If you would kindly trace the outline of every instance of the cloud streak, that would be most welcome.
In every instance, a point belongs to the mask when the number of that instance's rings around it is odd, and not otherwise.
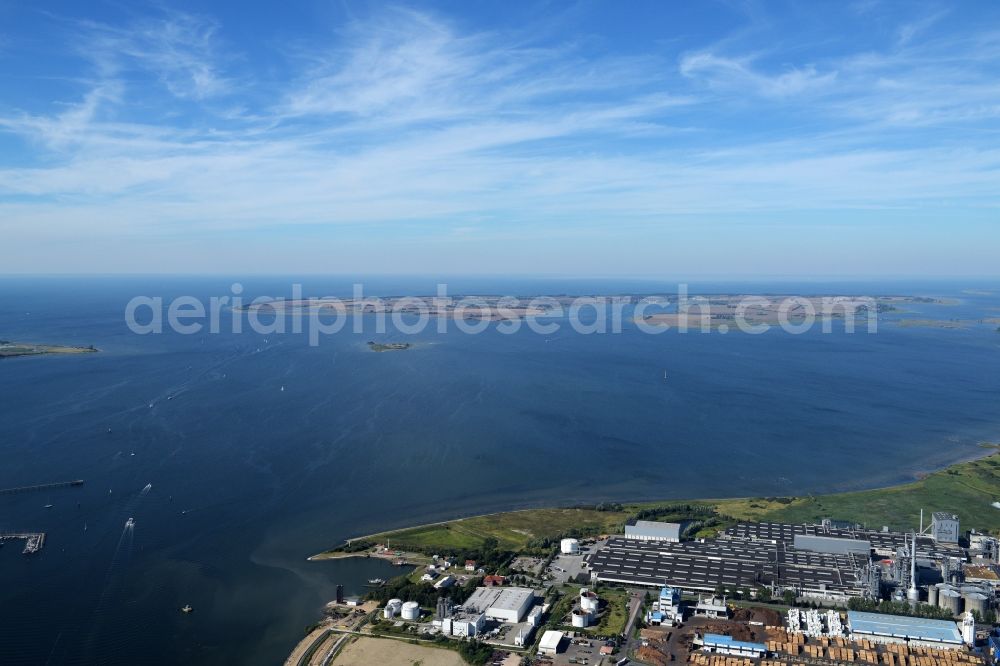
[[[616,54],[565,43],[534,44],[515,33],[469,29],[434,14],[396,9],[345,24],[327,48],[302,48],[282,64],[294,74],[278,79],[258,77],[226,40],[224,26],[211,19],[173,12],[118,27],[84,21],[77,50],[90,65],[77,97],[45,111],[19,109],[12,99],[3,100],[0,130],[27,146],[20,157],[0,162],[0,233],[39,248],[52,238],[100,238],[137,244],[229,234],[302,234],[305,228],[328,229],[333,243],[342,229],[367,227],[457,240],[516,229],[523,234],[551,237],[581,229],[612,240],[619,229],[669,230],[679,217],[782,216],[827,211],[996,209],[1000,187],[1000,152],[967,132],[995,132],[1000,109],[1000,90],[990,73],[1000,66],[1000,43],[995,34],[981,33],[973,40],[929,41],[935,21],[902,28],[881,51],[844,52],[817,58],[779,58],[773,53],[707,45],[678,53]],[[21,266],[22,249],[5,245],[0,262]],[[766,113],[785,114],[773,123],[763,122]]]

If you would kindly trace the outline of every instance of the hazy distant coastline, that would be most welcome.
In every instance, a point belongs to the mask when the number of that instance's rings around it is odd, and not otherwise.
[[[99,351],[95,346],[71,346],[31,343],[0,340],[0,359],[9,357],[32,356],[51,354],[76,354],[95,353]]]

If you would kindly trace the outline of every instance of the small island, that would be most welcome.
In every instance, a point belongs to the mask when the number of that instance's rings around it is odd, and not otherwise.
[[[398,351],[410,349],[413,345],[410,343],[379,343],[372,341],[368,341],[367,344],[370,350],[375,352],[394,351]]]
[[[75,346],[55,345],[19,342],[4,340],[0,340],[0,359],[9,357],[30,356],[34,356],[48,354],[75,354],[94,353],[100,350],[92,345],[83,347]]]

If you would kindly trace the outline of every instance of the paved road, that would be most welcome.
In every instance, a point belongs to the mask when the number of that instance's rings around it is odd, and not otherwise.
[[[632,636],[632,632],[637,616],[642,609],[645,590],[632,590],[629,605],[629,617],[624,632],[625,639],[622,646],[621,655],[627,655],[638,649],[641,645],[641,640]]]

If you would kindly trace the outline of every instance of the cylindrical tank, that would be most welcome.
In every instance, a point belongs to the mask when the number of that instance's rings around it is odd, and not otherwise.
[[[595,593],[585,590],[581,590],[580,601],[581,609],[588,612],[595,612],[598,610],[599,598]]]
[[[938,606],[938,597],[939,587],[936,585],[932,585],[928,587],[928,604],[934,606]]]
[[[383,611],[384,618],[388,619],[392,619],[400,612],[402,605],[402,601],[399,599],[390,599],[387,603]]]
[[[960,589],[963,598],[969,596],[967,595],[977,593],[979,594],[988,595],[988,590],[980,586],[976,585],[962,585]]]
[[[987,596],[976,591],[968,594],[964,597],[965,601],[965,610],[968,612],[977,612],[981,616],[985,612],[987,603]]]
[[[574,538],[565,538],[561,540],[560,548],[561,554],[578,554],[580,551],[579,541]]]
[[[589,625],[590,618],[590,614],[582,610],[574,610],[572,614],[572,626],[576,628],[582,628]]]
[[[402,606],[402,611],[401,615],[403,619],[414,621],[419,619],[420,615],[420,608],[418,603],[413,601],[407,601]]]
[[[939,606],[948,610],[956,617],[962,610],[962,598],[960,592],[950,587],[941,589],[938,596]]]

